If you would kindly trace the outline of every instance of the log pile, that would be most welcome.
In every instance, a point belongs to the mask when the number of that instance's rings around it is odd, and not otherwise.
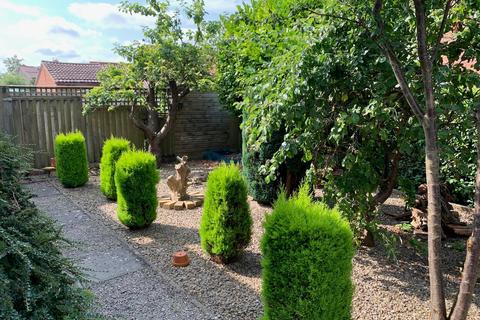
[[[450,203],[453,200],[448,189],[445,185],[442,185],[440,189],[441,197],[441,210],[443,237],[448,236],[470,236],[472,229],[460,220],[459,213],[455,211]],[[411,224],[414,228],[416,234],[426,234],[428,227],[428,200],[427,185],[422,183],[418,188],[415,204],[411,216],[412,220]]]

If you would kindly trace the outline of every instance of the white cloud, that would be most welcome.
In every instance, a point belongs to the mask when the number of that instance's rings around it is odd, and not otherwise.
[[[128,29],[135,28],[139,29],[144,26],[151,26],[155,20],[153,17],[146,17],[139,14],[130,14],[119,11],[118,5],[108,4],[110,3],[95,3],[91,2],[81,3],[76,2],[69,5],[68,8],[69,12],[79,18],[100,28],[105,28]]]
[[[2,0],[0,3],[0,11],[7,11],[23,15],[34,16],[38,16],[41,14],[41,10],[39,7],[28,5],[22,5],[6,0]]]
[[[83,28],[78,25],[68,21],[62,17],[50,16],[43,16],[35,18],[22,19],[14,23],[0,28],[0,37],[3,43],[8,43],[8,45],[0,46],[0,58],[16,55],[25,59],[26,64],[38,65],[41,60],[49,60],[55,57],[61,61],[117,60],[119,59],[112,51],[113,44],[101,33],[97,31]]]

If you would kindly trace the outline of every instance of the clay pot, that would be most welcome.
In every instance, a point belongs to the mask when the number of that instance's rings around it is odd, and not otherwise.
[[[184,251],[178,251],[180,252],[176,252],[173,256],[172,262],[173,266],[178,267],[185,267],[189,265],[190,264],[190,260],[186,252]]]
[[[50,166],[52,167],[56,167],[56,162],[55,158],[51,158],[50,161]]]

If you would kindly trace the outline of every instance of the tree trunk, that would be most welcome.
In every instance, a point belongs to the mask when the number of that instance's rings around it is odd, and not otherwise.
[[[157,168],[160,167],[160,166],[162,162],[162,152],[159,144],[160,140],[157,135],[151,139],[148,139],[149,146],[148,147],[148,151],[154,155],[156,159],[156,162]]]
[[[427,47],[427,34],[425,4],[423,0],[414,0],[415,9],[418,53],[420,65],[422,73],[426,109],[426,113],[422,124],[425,136],[425,153],[426,175],[428,194],[428,253],[431,301],[431,318],[435,320],[445,320],[447,315],[446,308],[443,281],[443,275],[441,265],[441,239],[442,235],[441,216],[440,183],[439,154],[437,142],[436,114],[435,101],[432,77],[432,63],[430,59]]]
[[[475,196],[475,211],[473,231],[467,243],[467,255],[464,263],[462,279],[456,303],[455,303],[451,313],[450,319],[455,320],[466,320],[472,300],[473,291],[478,277],[480,265],[480,103],[477,108],[477,164]]]
[[[444,296],[443,279],[443,275],[441,265],[441,240],[442,236],[441,215],[440,192],[439,161],[437,141],[437,137],[435,127],[435,118],[428,119],[424,129],[425,135],[425,148],[426,158],[425,158],[428,199],[428,254],[431,301],[432,319],[445,319],[446,315],[446,309]]]

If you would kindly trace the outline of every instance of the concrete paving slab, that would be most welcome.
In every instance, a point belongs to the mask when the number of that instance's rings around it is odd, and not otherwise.
[[[38,182],[27,184],[24,185],[25,188],[37,197],[46,197],[54,195],[59,195],[60,193],[58,190],[47,181],[41,181],[43,182]]]

